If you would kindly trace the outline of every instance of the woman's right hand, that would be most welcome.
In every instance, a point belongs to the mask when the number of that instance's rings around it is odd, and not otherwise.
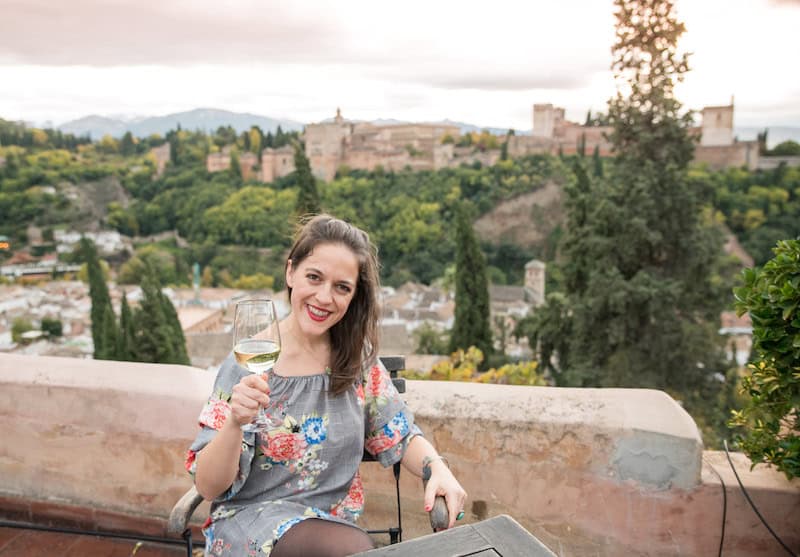
[[[251,422],[255,419],[260,405],[266,408],[270,399],[269,395],[270,391],[267,380],[260,374],[255,373],[244,376],[233,388],[230,402],[231,410],[231,417],[237,425],[242,426]]]

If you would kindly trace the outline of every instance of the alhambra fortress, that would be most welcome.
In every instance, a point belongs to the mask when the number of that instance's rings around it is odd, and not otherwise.
[[[305,149],[315,176],[326,181],[332,180],[339,168],[370,170],[380,167],[390,171],[410,170],[435,170],[479,162],[484,165],[493,165],[501,158],[501,148],[480,150],[473,146],[457,146],[462,133],[456,124],[409,123],[381,125],[346,120],[338,109],[332,120],[307,125],[304,132]],[[528,135],[509,135],[499,138],[498,143],[506,142],[509,157],[539,154],[574,154],[580,151],[591,155],[596,149],[601,156],[611,156],[611,145],[607,138],[612,128],[608,126],[586,125],[567,121],[564,109],[550,104],[534,104],[532,112],[532,133]],[[695,160],[713,169],[744,166],[752,170],[760,167],[758,141],[738,141],[733,132],[734,104],[702,108],[702,124],[691,132],[700,138],[695,151]],[[244,180],[255,179],[269,183],[294,171],[293,149],[290,145],[276,149],[266,148],[259,155],[248,152],[239,155],[238,159]],[[207,159],[207,171],[214,172],[230,168],[232,156],[228,147],[219,152],[210,154]]]

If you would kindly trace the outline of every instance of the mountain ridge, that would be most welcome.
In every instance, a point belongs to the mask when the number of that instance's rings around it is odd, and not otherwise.
[[[155,133],[163,135],[179,126],[183,129],[212,132],[221,126],[232,126],[239,134],[256,124],[265,132],[275,132],[279,125],[283,131],[301,131],[305,124],[289,119],[276,118],[248,113],[241,113],[211,108],[200,108],[191,110],[159,116],[139,117],[129,120],[96,115],[90,115],[56,126],[60,131],[77,135],[88,135],[95,141],[106,135],[120,137],[129,131],[136,137],[146,137]]]

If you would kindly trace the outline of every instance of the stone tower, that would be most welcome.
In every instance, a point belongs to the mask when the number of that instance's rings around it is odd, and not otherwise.
[[[532,306],[537,307],[543,305],[545,300],[545,280],[546,264],[538,260],[531,260],[525,266],[525,277],[524,282],[525,298]]]
[[[564,122],[565,112],[563,108],[554,107],[551,103],[546,104],[533,104],[533,124],[532,135],[538,137],[545,137],[550,138],[554,137],[554,131]]]
[[[733,144],[733,116],[734,108],[733,102],[727,106],[705,107],[702,111],[702,125],[701,146],[727,146]]]

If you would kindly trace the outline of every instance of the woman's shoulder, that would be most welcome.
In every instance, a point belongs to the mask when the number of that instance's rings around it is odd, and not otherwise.
[[[246,369],[238,365],[232,352],[230,352],[219,366],[216,378],[217,387],[221,384],[229,384],[232,386],[239,382],[240,379],[249,373]]]

